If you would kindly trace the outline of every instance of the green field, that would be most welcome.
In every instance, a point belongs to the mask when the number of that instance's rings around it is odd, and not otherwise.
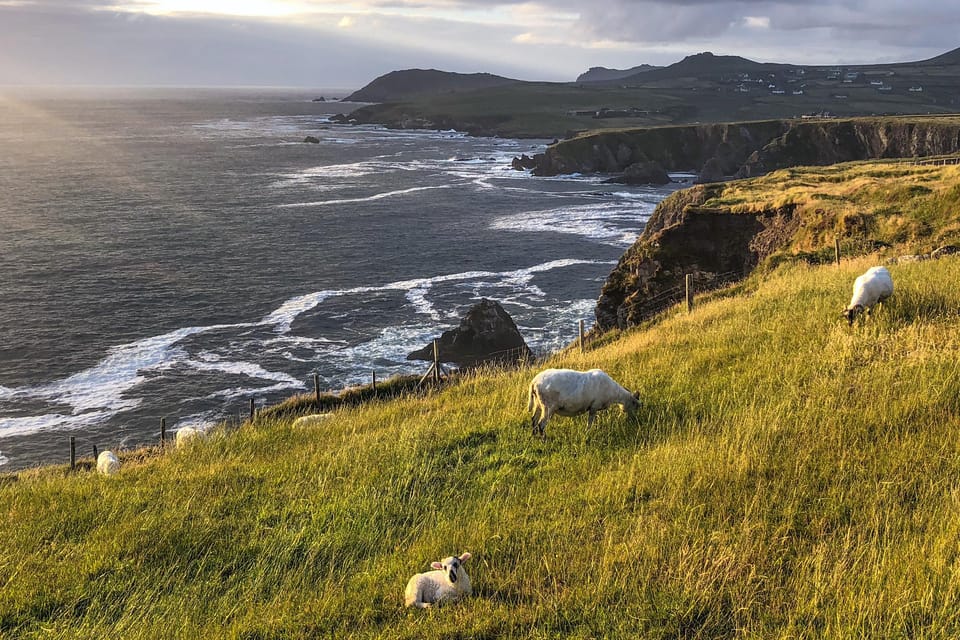
[[[117,478],[50,467],[6,477],[0,489],[0,638],[620,638],[949,638],[960,633],[960,256],[891,267],[896,293],[875,315],[850,328],[839,317],[856,275],[881,259],[876,254],[832,267],[790,261],[698,303],[692,315],[675,308],[641,329],[605,337],[586,353],[559,353],[543,366],[601,367],[641,395],[644,405],[634,420],[609,410],[587,431],[585,418],[554,418],[543,441],[531,436],[524,392],[535,369],[481,372],[428,395],[341,409],[323,428],[293,429],[289,418],[269,418],[159,456],[128,459]],[[441,557],[465,551],[476,594],[468,600],[425,612],[402,607],[405,580]]]

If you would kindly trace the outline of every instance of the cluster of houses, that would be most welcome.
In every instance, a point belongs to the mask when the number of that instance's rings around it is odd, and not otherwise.
[[[754,90],[765,91],[772,95],[790,95],[799,96],[804,95],[808,71],[804,68],[787,69],[781,74],[770,73],[753,76],[749,73],[740,73],[733,77],[722,78],[721,82],[736,83],[734,91],[738,93],[748,93]],[[855,70],[836,67],[827,70],[825,80],[838,82],[842,85],[866,85],[882,93],[892,92],[894,88],[888,81],[895,73],[891,71],[884,72],[882,79],[875,78],[875,74],[868,74]],[[911,85],[907,90],[912,93],[924,92],[923,85]],[[831,97],[844,100],[847,96],[843,94],[836,94]]]

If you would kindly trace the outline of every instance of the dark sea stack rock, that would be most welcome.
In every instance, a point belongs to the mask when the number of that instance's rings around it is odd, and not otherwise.
[[[649,184],[660,185],[667,184],[672,181],[670,177],[659,163],[652,161],[640,162],[629,165],[624,171],[623,175],[608,180],[605,182],[633,185],[645,185]]]
[[[443,362],[450,362],[466,368],[486,363],[513,363],[531,356],[531,352],[509,314],[495,301],[484,299],[471,308],[462,319],[458,328],[444,332],[438,342],[439,359]],[[408,355],[407,360],[433,361],[433,346],[431,344]]]
[[[700,171],[696,183],[702,183],[722,182],[725,178],[720,160],[715,157],[706,161]]]
[[[523,171],[535,168],[538,164],[536,159],[525,154],[523,154],[519,157],[514,157],[511,163],[511,167],[515,170],[519,171]]]
[[[311,135],[309,135],[304,138],[303,142],[306,143],[315,144],[319,144],[320,142],[319,138],[316,137]]]

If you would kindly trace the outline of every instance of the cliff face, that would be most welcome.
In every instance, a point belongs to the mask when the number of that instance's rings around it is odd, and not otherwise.
[[[682,299],[686,274],[691,274],[695,288],[709,288],[718,282],[740,279],[768,255],[785,244],[798,224],[789,206],[753,214],[737,215],[725,210],[705,208],[701,205],[716,194],[717,185],[703,185],[674,193],[660,204],[641,237],[622,257],[604,284],[595,310],[597,327],[602,331],[633,326]]]
[[[755,176],[777,169],[802,165],[826,165],[845,161],[932,155],[952,153],[960,149],[960,121],[954,118],[946,119],[912,117],[806,121],[780,120],[731,124],[693,125],[595,133],[556,143],[535,157],[534,174],[545,176],[569,173],[621,172],[634,163],[654,161],[668,171],[689,170],[700,171],[708,162],[724,175],[743,177]]]
[[[563,141],[548,147],[544,153],[535,156],[534,175],[547,176],[570,173],[621,172],[631,165],[643,162],[656,162],[668,171],[687,170],[699,170],[708,160],[716,159],[725,173],[732,174],[755,152],[761,149],[771,140],[785,133],[790,128],[786,121],[763,121],[749,123],[682,126],[603,132]]]
[[[819,166],[857,160],[888,158],[917,157],[955,153],[960,147],[960,126],[955,122],[939,121],[935,118],[921,119],[899,119],[883,118],[801,123],[792,127],[750,156],[738,172],[738,177],[748,177],[791,166]]]

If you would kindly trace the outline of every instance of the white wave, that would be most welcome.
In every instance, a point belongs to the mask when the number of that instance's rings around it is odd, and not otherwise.
[[[63,379],[37,386],[14,389],[9,396],[21,400],[39,400],[54,404],[63,404],[71,406],[71,413],[67,415],[58,413],[39,416],[12,418],[0,418],[0,437],[30,433],[50,428],[74,428],[96,424],[118,413],[137,408],[143,399],[126,397],[127,393],[148,379],[143,373],[167,369],[186,355],[174,345],[188,337],[213,330],[250,326],[245,324],[184,328],[110,349],[107,356],[94,366]]]
[[[328,200],[298,203],[290,203],[277,205],[278,208],[291,208],[314,207],[373,201],[400,195],[429,190],[450,188],[448,184],[432,186],[415,187],[399,190],[381,193],[366,197]]]
[[[100,424],[117,413],[116,411],[95,411],[72,415],[58,414],[49,414],[12,418],[0,418],[0,438],[28,435],[54,429],[77,429]],[[141,401],[137,400],[132,404],[131,408],[135,408]]]
[[[2,466],[8,463],[9,462],[9,458],[3,455],[2,456],[2,452],[0,452],[0,466]]]
[[[208,352],[199,353],[199,359],[187,359],[183,364],[197,371],[211,371],[235,375],[243,375],[251,378],[267,380],[295,385],[301,385],[300,381],[285,373],[266,370],[258,364],[247,362],[221,360],[219,355]]]
[[[219,390],[205,397],[210,400],[223,399],[227,400],[244,397],[261,397],[273,393],[285,391],[292,389],[301,389],[306,388],[306,384],[301,382],[289,383],[284,382],[265,387],[236,387]]]
[[[505,231],[538,233],[549,232],[569,234],[585,237],[618,247],[626,247],[634,242],[643,225],[648,220],[654,209],[654,204],[639,205],[635,202],[602,202],[521,213],[497,218],[491,224],[492,229]]]

